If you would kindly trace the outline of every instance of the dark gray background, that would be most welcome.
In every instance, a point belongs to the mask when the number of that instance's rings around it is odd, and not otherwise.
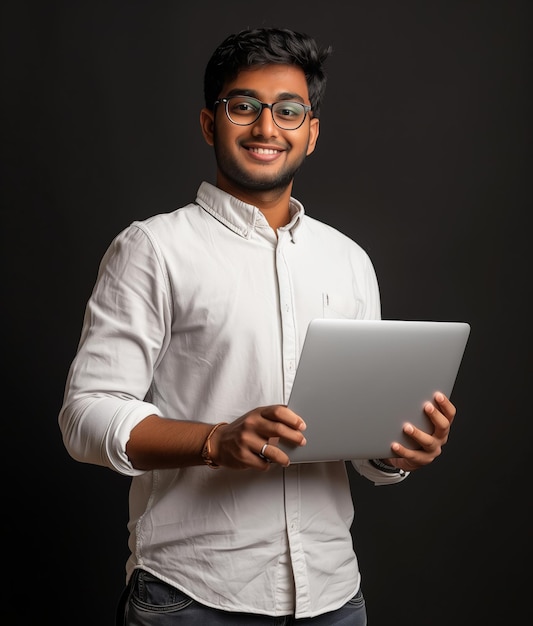
[[[443,457],[399,486],[377,489],[353,475],[356,514],[354,540],[361,564],[370,626],[438,626],[452,623],[515,624],[530,605],[531,524],[530,520],[531,344],[526,325],[530,292],[529,211],[531,204],[531,2],[475,1],[237,2],[130,1],[5,2],[2,11],[2,188],[3,348],[4,562],[8,575],[6,614],[17,613],[16,623],[110,625],[125,571],[128,479],[101,468],[75,463],[64,451],[57,422],[67,370],[76,348],[85,304],[93,285],[99,260],[113,237],[131,221],[175,208],[191,200],[201,179],[214,180],[214,159],[199,132],[203,69],[214,47],[229,33],[251,25],[291,26],[333,46],[318,149],[304,165],[293,190],[311,215],[340,228],[366,248],[374,261],[381,287],[384,318],[467,320],[473,329],[453,396],[459,412]]]

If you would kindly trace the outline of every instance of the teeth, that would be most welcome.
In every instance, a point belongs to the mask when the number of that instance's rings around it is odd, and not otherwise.
[[[273,149],[255,148],[254,148],[249,149],[253,152],[260,154],[275,154],[279,151]]]

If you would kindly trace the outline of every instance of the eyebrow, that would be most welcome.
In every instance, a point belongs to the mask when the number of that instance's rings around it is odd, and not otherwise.
[[[228,94],[223,97],[242,96],[247,96],[255,98],[261,100],[255,90],[234,88],[228,92]],[[299,95],[295,93],[289,92],[283,92],[278,94],[275,101],[295,101],[299,102],[304,103],[304,99]]]

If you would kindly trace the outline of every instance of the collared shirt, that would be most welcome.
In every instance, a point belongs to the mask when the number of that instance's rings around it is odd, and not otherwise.
[[[86,311],[78,350],[70,369],[59,421],[67,450],[76,460],[101,465],[132,477],[129,526],[131,555],[126,566],[127,579],[135,567],[142,567],[202,603],[223,610],[279,616],[294,613],[297,618],[310,617],[339,608],[358,591],[360,576],[352,541],[353,506],[345,462],[298,464],[285,468],[273,465],[267,473],[198,466],[172,470],[142,471],[133,468],[125,451],[131,430],[149,414],[213,423],[234,420],[255,407],[287,402],[308,323],[316,317],[379,319],[380,305],[376,274],[365,251],[345,235],[305,214],[302,204],[290,198],[291,223],[273,232],[261,211],[203,182],[195,202],[171,212],[133,223],[116,237],[105,254]],[[399,482],[403,477],[379,471],[365,461],[353,461],[356,470],[377,484]]]

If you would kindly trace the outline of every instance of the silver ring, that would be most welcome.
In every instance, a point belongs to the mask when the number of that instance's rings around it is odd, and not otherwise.
[[[271,461],[264,456],[264,453],[268,445],[269,445],[267,441],[262,447],[260,452],[258,456],[264,460],[269,462]]]

